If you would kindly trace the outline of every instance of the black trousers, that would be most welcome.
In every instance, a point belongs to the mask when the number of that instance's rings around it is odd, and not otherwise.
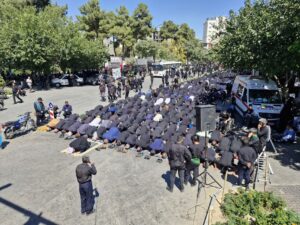
[[[14,94],[13,92],[13,98],[14,104],[18,103],[16,101],[16,97],[22,104],[23,100],[20,98],[19,94]]]
[[[185,170],[181,168],[177,168],[179,167],[175,168],[171,168],[170,171],[171,175],[170,173],[170,188],[172,191],[175,183],[176,175],[177,171],[179,176],[180,182],[180,189],[183,189],[184,185],[183,187],[184,179],[184,172]]]
[[[45,114],[37,113],[36,116],[36,125],[39,126],[42,124],[43,124],[43,122],[45,119]]]
[[[89,212],[93,210],[94,203],[93,188],[92,183],[93,182],[89,181],[88,182],[80,184],[79,185],[79,189],[81,201],[81,213],[84,213]]]
[[[69,112],[64,112],[63,114],[64,118],[67,118],[73,113]]]
[[[185,171],[185,182],[188,182],[190,180],[191,176],[191,172],[193,172],[192,182],[191,182],[193,185],[196,184],[197,178],[199,175],[199,168],[198,166],[194,167],[190,167],[188,165]]]

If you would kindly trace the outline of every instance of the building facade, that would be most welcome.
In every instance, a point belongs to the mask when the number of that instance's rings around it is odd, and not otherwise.
[[[208,49],[212,48],[212,46],[218,42],[218,33],[223,30],[224,30],[225,27],[220,25],[225,24],[226,20],[226,17],[222,16],[220,17],[209,18],[205,21],[204,25],[203,34],[203,41],[204,47]]]

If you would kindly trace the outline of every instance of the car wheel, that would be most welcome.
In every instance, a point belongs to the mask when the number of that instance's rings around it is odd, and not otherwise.
[[[62,86],[61,85],[60,83],[56,83],[55,86],[56,87],[58,88]]]

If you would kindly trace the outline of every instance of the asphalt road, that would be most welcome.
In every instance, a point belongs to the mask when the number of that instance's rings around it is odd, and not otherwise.
[[[162,163],[156,163],[156,156],[148,160],[135,157],[135,152],[131,151],[125,154],[113,150],[93,151],[88,154],[98,169],[98,174],[94,177],[93,182],[99,193],[97,200],[97,212],[90,216],[81,216],[80,211],[80,201],[77,182],[75,176],[75,168],[82,160],[60,152],[68,146],[69,142],[59,138],[57,134],[36,132],[13,139],[4,150],[0,150],[0,211],[1,225],[38,224],[87,225],[91,224],[120,225],[153,225],[157,224],[170,225],[189,225],[202,223],[211,194],[217,189],[211,188],[201,192],[197,203],[196,201],[197,187],[187,186],[183,194],[176,188],[172,194],[165,190],[169,177],[167,160]],[[7,110],[0,112],[0,123],[6,121],[14,119],[23,112],[33,110],[33,102],[38,97],[42,97],[46,103],[50,101],[61,107],[66,99],[72,104],[75,113],[83,113],[99,104],[99,94],[97,86],[84,86],[70,88],[54,89],[32,93],[25,97],[23,104],[13,105],[11,99],[6,101]],[[295,185],[299,184],[299,169],[287,166],[291,159],[285,160],[274,157],[271,163],[275,172],[272,178],[274,185],[284,185],[291,182]],[[210,168],[210,172],[223,184],[223,181],[217,169]],[[145,90],[149,87],[149,78],[145,82]],[[196,215],[194,219],[194,205],[198,205]],[[226,182],[228,188],[232,186],[231,182]],[[160,84],[159,80],[155,80],[156,87]],[[289,188],[289,194],[296,188]],[[282,154],[289,154],[283,150]],[[299,204],[299,199],[295,198]]]
[[[176,188],[172,194],[165,190],[169,177],[167,160],[162,163],[156,163],[157,158],[153,157],[149,160],[135,157],[136,152],[120,153],[114,150],[93,151],[89,154],[98,169],[98,174],[93,178],[94,185],[98,190],[100,195],[97,200],[97,212],[89,217],[80,215],[80,201],[77,182],[75,176],[75,167],[81,162],[81,158],[77,158],[60,152],[68,146],[69,142],[59,138],[57,134],[49,133],[34,132],[11,140],[4,150],[0,150],[0,211],[1,225],[36,224],[59,224],[68,225],[93,224],[140,225],[145,224],[149,225],[153,224],[176,225],[193,224],[194,219],[199,222],[203,220],[209,200],[209,193],[215,191],[214,189],[201,192],[198,203],[201,203],[194,218],[194,206],[196,205],[197,187],[187,187],[183,194]],[[99,92],[97,86],[83,86],[69,88],[55,89],[30,93],[24,99],[24,103],[13,105],[11,98],[5,102],[8,109],[0,112],[0,122],[15,120],[18,114],[28,111],[33,111],[33,102],[41,96],[46,104],[51,101],[61,107],[65,100],[69,100],[75,112],[83,113],[99,104]],[[149,78],[146,78],[144,90],[149,88]],[[159,86],[161,79],[155,80],[154,88]],[[221,179],[217,170],[211,169],[213,173]]]

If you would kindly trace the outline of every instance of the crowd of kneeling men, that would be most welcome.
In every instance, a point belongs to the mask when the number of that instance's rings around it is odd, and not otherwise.
[[[104,106],[100,105],[82,115],[72,114],[65,119],[52,119],[47,126],[55,132],[60,133],[60,137],[71,139],[75,138],[69,145],[70,152],[85,152],[91,145],[90,140],[103,142],[100,148],[116,148],[125,153],[129,148],[135,148],[139,157],[145,149],[150,151],[150,155],[161,154],[161,159],[168,158],[171,170],[170,185],[166,188],[173,192],[176,172],[178,171],[180,179],[180,190],[184,191],[184,185],[190,181],[191,185],[195,185],[199,172],[199,165],[206,160],[211,164],[219,166],[223,172],[234,167],[238,169],[238,184],[241,185],[243,178],[248,189],[255,160],[266,144],[268,137],[267,120],[261,119],[257,129],[251,128],[242,138],[222,125],[220,129],[212,132],[208,141],[203,137],[198,137],[195,125],[195,105],[209,99],[221,90],[211,91],[209,84],[213,84],[216,77],[212,76],[192,80],[178,86],[161,86],[155,90],[150,90],[146,93],[141,92],[132,97]],[[225,95],[230,96],[225,90]],[[193,176],[191,180],[191,172],[193,172]],[[149,158],[148,154],[145,158]]]

